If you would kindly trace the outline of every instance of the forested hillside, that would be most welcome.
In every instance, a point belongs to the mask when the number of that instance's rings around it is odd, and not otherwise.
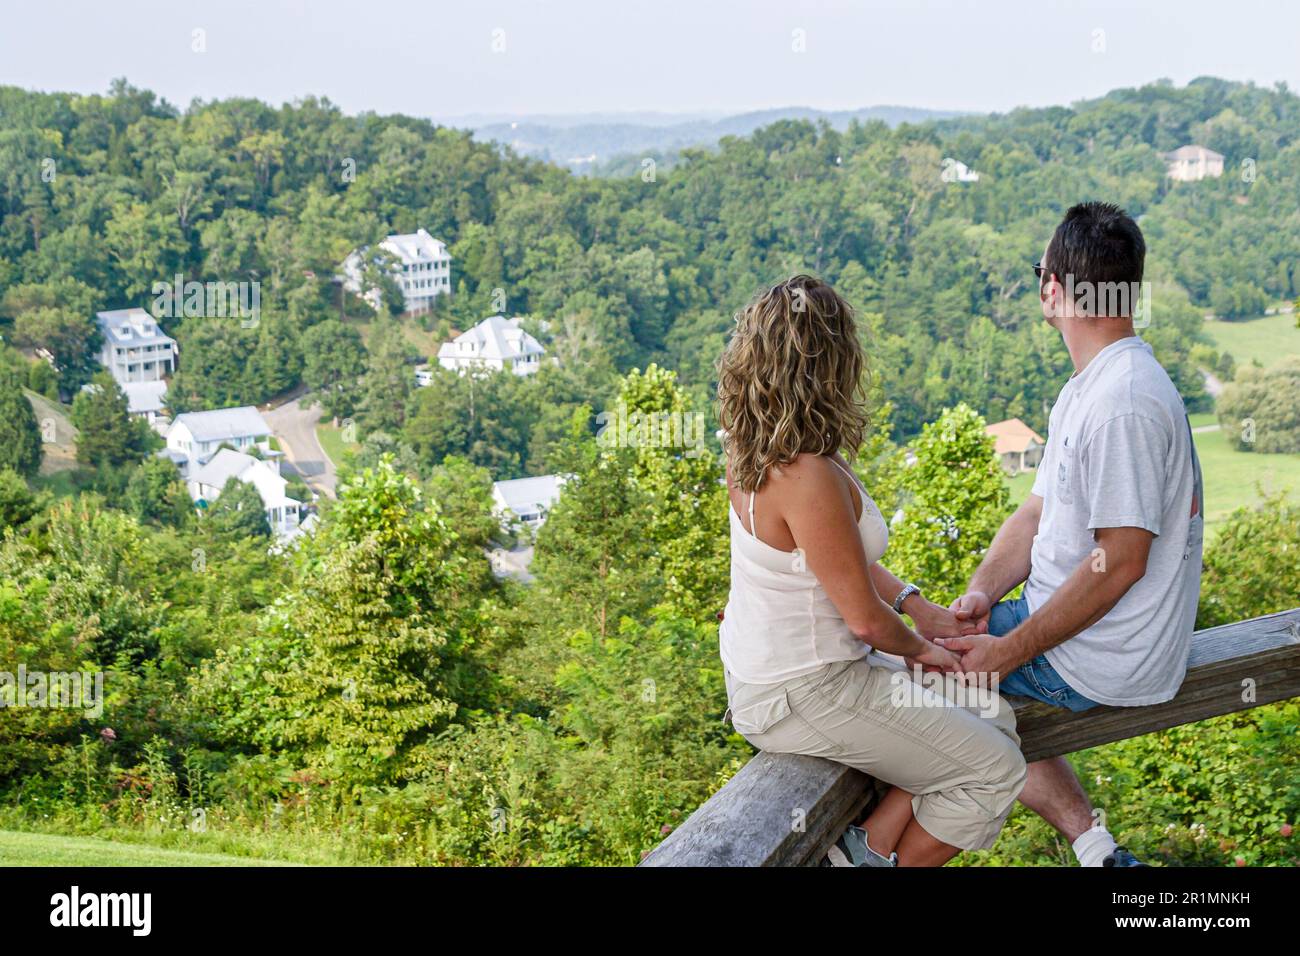
[[[625,178],[583,178],[408,117],[346,116],[323,100],[276,107],[245,99],[175,108],[121,82],[103,97],[0,90],[0,667],[103,674],[102,708],[6,707],[0,715],[0,828],[79,833],[278,860],[516,865],[633,863],[734,772],[751,751],[721,720],[725,702],[715,623],[727,589],[727,503],[719,458],[655,444],[614,448],[595,439],[597,414],[614,407],[713,419],[712,369],[735,313],[754,291],[801,270],[832,280],[860,312],[878,402],[858,468],[892,526],[888,565],[941,601],[958,594],[1011,504],[983,421],[1018,415],[1039,429],[1070,365],[1057,335],[1040,320],[1032,268],[1063,209],[1081,199],[1115,200],[1142,218],[1155,316],[1145,332],[1194,409],[1209,410],[1201,368],[1232,374],[1201,332],[1203,314],[1246,315],[1300,293],[1300,99],[1289,92],[1203,79],[1181,89],[1159,84],[1078,105],[899,127],[781,122]],[[202,515],[111,382],[96,375],[95,310],[151,305],[153,283],[185,279],[261,283],[260,319],[162,318],[181,346],[169,411],[265,402],[303,386],[356,426],[359,450],[341,462],[337,500],[321,502],[319,529],[279,548],[233,486]],[[1117,836],[1143,856],[1167,863],[1296,862],[1289,825],[1300,813],[1294,701],[1112,746],[1077,757]],[[1300,585],[1300,524],[1294,503],[1272,498],[1262,510],[1234,514],[1207,555],[1203,625],[1290,608]],[[381,314],[331,281],[348,251],[421,227],[450,245],[454,289],[429,316]],[[441,341],[496,311],[519,316],[557,362],[528,377],[433,371],[431,385],[415,388],[413,369]],[[570,477],[537,537],[531,584],[495,576],[487,555],[503,534],[491,502],[492,480],[547,472]],[[997,849],[973,862],[1060,863],[1068,854],[1039,820],[1017,814]],[[1158,154],[1193,141],[1226,154],[1223,177],[1173,185]],[[79,467],[65,484],[36,471],[55,449],[73,448]],[[945,180],[949,158],[980,173],[978,183]]]
[[[385,389],[383,368],[421,357],[366,330],[371,389],[359,384],[354,403],[382,429],[426,437],[437,414],[471,423],[448,441],[416,439],[431,466],[446,452],[462,452],[500,477],[549,470],[544,449],[579,403],[608,401],[617,374],[653,361],[674,369],[697,402],[709,395],[712,363],[734,312],[756,289],[802,269],[827,277],[861,310],[878,383],[893,402],[898,433],[909,436],[944,408],[965,400],[992,419],[1018,415],[1040,429],[1064,368],[1064,352],[1036,316],[1031,269],[1061,211],[1082,198],[1114,199],[1140,218],[1149,240],[1154,319],[1147,333],[1195,411],[1206,401],[1190,356],[1203,312],[1250,314],[1297,293],[1300,99],[1290,93],[1206,79],[1182,89],[1157,84],[1077,105],[916,126],[854,125],[845,134],[799,122],[780,122],[664,171],[647,168],[625,179],[592,180],[500,153],[462,133],[404,117],[345,116],[326,102],[309,100],[277,109],[249,99],[196,104],[183,112],[121,83],[106,98],[0,90],[0,314],[13,344],[48,348],[60,366],[58,388],[67,397],[89,377],[93,310],[151,303],[151,284],[174,277],[262,282],[262,320],[255,330],[208,321],[168,322],[185,357],[171,395],[177,409],[260,402],[329,370],[307,367],[303,336],[313,325],[370,314],[356,299],[340,304],[330,280],[348,251],[386,234],[425,228],[451,246],[455,295],[427,324],[431,342],[494,311],[498,289],[509,313],[523,315],[562,367],[508,396],[488,397],[482,424],[450,382],[419,403]],[[1220,179],[1177,185],[1165,178],[1159,152],[1195,141],[1225,153],[1228,173]],[[949,157],[980,172],[979,183],[944,182],[940,175]]]

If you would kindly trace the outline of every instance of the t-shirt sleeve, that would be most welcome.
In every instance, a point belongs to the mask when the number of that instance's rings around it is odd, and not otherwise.
[[[1031,494],[1035,495],[1041,498],[1045,498],[1048,490],[1046,477],[1047,469],[1046,453],[1039,462],[1038,466],[1035,470],[1035,476],[1031,490]]]
[[[1081,451],[1088,512],[1088,529],[1127,527],[1143,528],[1158,536],[1161,532],[1167,466],[1173,439],[1161,422],[1145,415],[1130,413],[1114,418],[1101,425],[1088,439]]]

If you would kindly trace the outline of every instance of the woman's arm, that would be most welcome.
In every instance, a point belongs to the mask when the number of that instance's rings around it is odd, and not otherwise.
[[[910,630],[878,593],[858,531],[851,494],[832,464],[816,455],[801,455],[795,462],[782,468],[780,474],[768,477],[774,494],[767,496],[780,513],[804,559],[853,634],[878,650],[956,670],[957,658]]]
[[[935,603],[918,593],[911,593],[902,604],[902,611],[912,619],[918,633],[929,639],[959,636],[981,633],[981,626],[978,622],[959,621],[951,609]],[[877,563],[870,566],[872,582],[884,601],[892,606],[893,601],[903,590],[905,583],[881,564]]]

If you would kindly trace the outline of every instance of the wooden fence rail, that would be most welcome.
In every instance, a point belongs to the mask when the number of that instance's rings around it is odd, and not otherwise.
[[[861,815],[876,793],[876,783],[868,776],[825,759],[795,755],[759,753],[642,861],[642,866],[781,866],[816,865],[846,826]],[[1300,696],[1300,610],[1296,609],[1195,632],[1187,676],[1176,698],[1163,704],[1134,708],[1100,706],[1079,714],[1022,699],[1013,699],[1023,751],[1029,761],[1059,755],[1285,699]]]

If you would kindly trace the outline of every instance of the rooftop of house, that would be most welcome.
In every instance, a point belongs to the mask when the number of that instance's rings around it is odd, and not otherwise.
[[[190,481],[221,489],[230,478],[238,478],[251,467],[261,464],[258,458],[224,447],[190,477]]]
[[[1198,144],[1188,144],[1163,154],[1163,159],[1173,161],[1206,159],[1223,160],[1224,155]]]
[[[506,506],[517,513],[528,513],[536,511],[539,505],[548,508],[558,499],[562,487],[565,482],[565,476],[553,474],[494,482],[493,486],[494,496]]]
[[[144,382],[128,382],[120,386],[128,401],[128,412],[133,414],[154,413],[161,411],[164,406],[164,401],[167,391],[167,383],[161,380]]]
[[[175,417],[172,427],[184,424],[194,440],[201,442],[219,441],[247,437],[262,437],[271,435],[271,430],[255,407],[243,406],[208,411],[184,413]]]
[[[422,228],[411,234],[396,234],[387,236],[381,245],[400,258],[404,264],[408,265],[419,262],[435,261],[449,258],[445,244],[432,236]]]
[[[129,345],[133,347],[145,345],[174,343],[174,339],[164,333],[153,316],[142,308],[128,308],[124,309],[103,311],[96,313],[96,319],[101,331],[107,339],[117,344]]]
[[[501,315],[494,315],[486,318],[470,329],[440,347],[439,355],[454,358],[463,356],[458,346],[466,342],[474,343],[473,357],[477,359],[495,359],[510,360],[529,355],[541,355],[546,352],[534,337],[519,327],[517,319],[508,319]]]
[[[987,425],[985,431],[995,439],[995,453],[999,455],[1024,452],[1033,444],[1045,445],[1044,439],[1018,417]]]
[[[276,486],[278,493],[273,492],[268,500],[265,484],[259,490],[266,508],[292,506],[300,504],[297,500],[287,497],[283,492],[285,481],[271,465],[253,456],[224,447],[187,480],[194,484],[222,489],[229,479],[234,478],[243,480],[245,475],[253,469],[267,469],[266,476],[278,479]]]

